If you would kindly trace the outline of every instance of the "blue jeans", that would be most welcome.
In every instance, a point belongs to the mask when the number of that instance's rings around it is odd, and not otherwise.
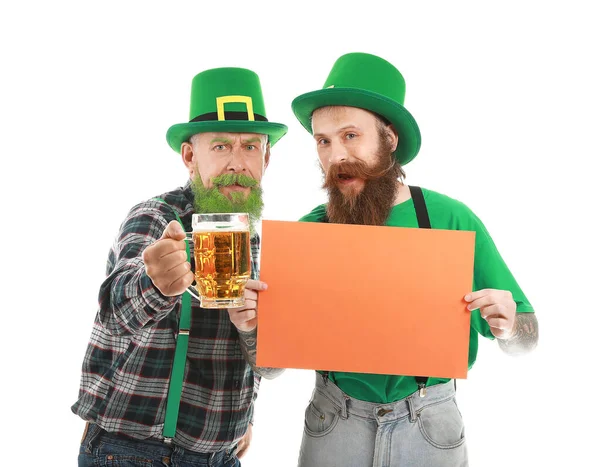
[[[95,424],[90,423],[81,445],[78,460],[79,467],[171,467],[240,467],[241,465],[235,454],[235,449],[213,453],[197,453],[175,446],[169,446],[158,440],[135,440],[107,432]]]
[[[343,393],[333,382],[329,381],[325,384],[321,375],[317,374],[315,391],[305,413],[305,425],[298,465],[304,467],[467,467],[468,463],[463,421],[455,401],[455,391],[453,381],[427,388],[425,397],[420,397],[418,392],[394,403],[380,404],[356,400]]]

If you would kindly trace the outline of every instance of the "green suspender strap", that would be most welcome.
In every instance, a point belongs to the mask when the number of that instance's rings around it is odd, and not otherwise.
[[[191,297],[189,293],[184,293],[181,297],[181,308],[179,324],[174,360],[171,372],[167,401],[163,433],[165,443],[170,444],[175,435],[179,411],[188,346],[191,314]],[[186,240],[186,247],[187,261],[190,262],[190,249],[189,244]],[[184,232],[185,228],[177,212],[173,211]],[[162,198],[154,198],[156,199],[168,205]]]

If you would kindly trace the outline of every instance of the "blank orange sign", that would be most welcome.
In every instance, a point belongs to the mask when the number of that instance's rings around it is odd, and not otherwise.
[[[466,309],[465,295],[472,290],[475,232],[425,229],[276,221],[262,221],[261,279],[268,284],[268,290],[260,293],[258,319],[257,364],[264,367],[287,368],[454,378],[467,378],[470,314]]]

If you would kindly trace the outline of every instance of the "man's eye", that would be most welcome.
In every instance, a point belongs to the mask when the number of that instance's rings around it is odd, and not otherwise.
[[[328,140],[324,138],[320,138],[322,139],[319,139],[317,143],[320,145],[326,145],[328,142]]]
[[[346,139],[353,139],[358,136],[356,135],[358,134],[353,133],[350,133],[346,134]]]
[[[225,149],[225,145],[216,145],[214,148],[215,150],[220,151]]]
[[[257,148],[255,147],[257,146],[251,145],[247,145],[246,148],[247,150],[251,151]]]

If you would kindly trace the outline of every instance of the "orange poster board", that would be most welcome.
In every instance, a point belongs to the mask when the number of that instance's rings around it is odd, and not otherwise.
[[[262,222],[261,253],[261,280],[268,284],[268,290],[260,292],[258,311],[257,366],[271,367],[454,378],[467,378],[470,319],[463,296],[472,290],[475,232],[426,229],[277,221]]]

